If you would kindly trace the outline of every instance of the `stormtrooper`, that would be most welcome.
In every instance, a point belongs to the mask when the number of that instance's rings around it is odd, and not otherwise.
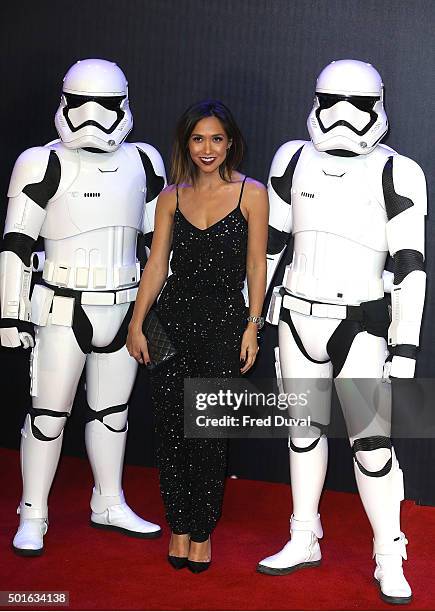
[[[291,141],[280,147],[274,158],[269,175],[270,227],[268,250],[268,277],[269,283],[292,234],[294,238],[294,254],[281,286],[274,289],[267,320],[278,325],[279,347],[275,351],[277,372],[287,393],[305,381],[314,379],[314,417],[308,430],[295,427],[290,433],[289,446],[293,512],[290,522],[291,539],[280,552],[262,560],[256,569],[264,574],[281,575],[321,564],[320,540],[323,534],[318,508],[326,472],[328,452],[326,430],[329,420],[332,379],[337,390],[347,426],[359,494],[373,531],[374,574],[383,600],[394,605],[411,601],[411,589],[403,574],[402,559],[406,559],[406,539],[400,528],[400,503],[403,498],[403,477],[390,438],[391,416],[391,378],[413,378],[425,292],[424,251],[424,223],[426,211],[425,175],[416,163],[379,143],[389,128],[383,102],[383,82],[372,65],[354,60],[339,60],[327,65],[318,77],[314,105],[307,122],[311,142]],[[393,257],[394,275],[391,290],[391,322],[384,294],[383,271],[388,253]]]
[[[127,352],[125,342],[140,275],[136,252],[138,233],[151,237],[156,199],[165,183],[165,172],[160,154],[149,144],[124,142],[133,125],[126,78],[116,63],[98,59],[86,59],[73,65],[64,77],[62,97],[54,120],[60,139],[47,145],[28,149],[20,155],[14,167],[8,193],[9,199],[2,252],[0,256],[1,342],[4,347],[33,347],[31,355],[31,386],[32,406],[22,429],[21,453],[23,492],[19,507],[20,525],[13,541],[14,552],[27,557],[43,553],[43,538],[48,528],[47,499],[60,456],[64,426],[71,411],[79,379],[85,366],[88,410],[85,434],[87,450],[95,482],[91,500],[91,525],[98,528],[113,529],[131,536],[153,538],[160,535],[160,527],[137,516],[125,502],[121,482],[127,430],[127,404],[136,375],[137,363]],[[31,251],[38,236],[44,237],[45,253],[36,263]],[[35,267],[42,271],[42,282],[35,285],[30,299],[31,275]]]

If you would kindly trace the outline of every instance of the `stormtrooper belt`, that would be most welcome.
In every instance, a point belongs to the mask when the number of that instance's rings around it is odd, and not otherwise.
[[[289,294],[283,287],[280,292],[283,297],[282,302],[282,307],[291,311],[297,312],[301,314],[324,318],[328,318],[344,320],[364,321],[364,310],[362,306],[340,305],[326,303],[313,301]]]
[[[47,283],[43,284],[54,291],[55,296],[70,297],[75,299],[77,303],[84,305],[107,305],[109,306],[117,304],[129,303],[135,301],[138,289],[138,285],[126,289],[102,291],[81,291],[50,285]]]

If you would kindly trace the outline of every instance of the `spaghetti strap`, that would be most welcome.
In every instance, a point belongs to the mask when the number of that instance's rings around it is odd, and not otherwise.
[[[179,200],[178,183],[176,186],[176,210],[180,209],[179,208]]]
[[[242,198],[245,184],[247,177],[246,175],[245,178],[243,180],[240,192],[238,203],[236,208],[239,208],[241,203]]]

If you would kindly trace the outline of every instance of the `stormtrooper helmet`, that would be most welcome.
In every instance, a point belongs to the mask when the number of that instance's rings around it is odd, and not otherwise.
[[[355,60],[339,60],[331,63],[324,68],[317,79],[315,100],[313,108],[307,120],[308,131],[315,148],[319,151],[356,154],[367,154],[372,151],[386,133],[388,128],[388,121],[383,104],[383,82],[377,70],[370,64]]]
[[[128,100],[128,84],[125,76],[121,69],[114,63],[100,59],[85,59],[77,62],[69,69],[64,78],[60,105],[55,116],[55,124],[59,135],[64,145],[69,149],[90,148],[106,152],[115,151],[123,142],[132,128],[133,122]]]

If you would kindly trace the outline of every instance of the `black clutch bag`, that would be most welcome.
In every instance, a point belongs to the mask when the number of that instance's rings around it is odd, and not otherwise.
[[[171,358],[176,355],[176,350],[172,342],[168,336],[160,320],[157,312],[155,308],[152,308],[145,318],[142,329],[143,333],[147,340],[149,356],[151,360],[151,364],[147,365],[148,369],[152,370],[166,362]]]

